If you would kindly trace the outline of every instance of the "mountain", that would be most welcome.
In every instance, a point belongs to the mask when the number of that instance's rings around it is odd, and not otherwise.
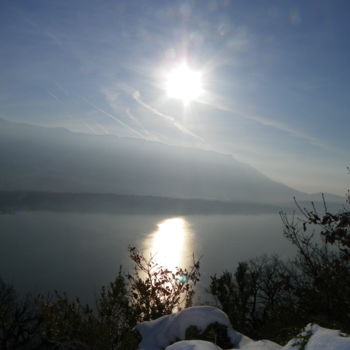
[[[119,195],[115,194],[87,193],[42,192],[11,191],[0,191],[0,214],[14,214],[21,211],[46,211],[57,212],[100,213],[129,214],[150,214],[178,216],[197,214],[253,214],[276,213],[281,209],[277,205],[247,202],[231,202],[196,199],[184,199],[149,196]]]
[[[144,140],[102,135],[97,136],[71,132],[61,128],[48,128],[0,120],[0,190],[21,191],[112,193],[123,195],[152,196],[229,201],[245,201],[265,203],[283,202],[290,201],[294,195],[301,200],[307,200],[311,197],[295,190],[283,184],[273,181],[254,168],[236,160],[232,156],[191,148],[173,146]]]

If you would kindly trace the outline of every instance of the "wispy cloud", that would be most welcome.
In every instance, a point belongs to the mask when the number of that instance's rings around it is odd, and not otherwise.
[[[47,38],[56,44],[60,46],[62,46],[62,40],[54,33],[41,23],[40,24],[32,18],[34,17],[29,14],[29,13],[19,9],[20,8],[13,8],[17,13],[22,18],[25,23],[29,24],[29,26],[35,30],[38,34],[46,36]]]
[[[245,111],[242,110],[238,103],[234,106],[228,105],[225,100],[215,97],[209,102],[201,101],[202,103],[207,104],[215,109],[230,113],[236,117],[244,119],[253,121],[258,124],[276,129],[284,132],[288,134],[293,137],[300,139],[310,144],[318,147],[327,151],[336,152],[343,152],[343,150],[333,146],[316,137],[312,136],[285,123],[280,122],[267,117]]]
[[[252,120],[265,126],[272,127],[279,130],[283,131],[294,137],[301,139],[307,142],[312,145],[316,146],[328,151],[335,152],[340,152],[341,150],[335,147],[330,145],[319,139],[292,127],[286,124],[260,116],[256,115],[246,115],[245,118]]]
[[[47,92],[50,96],[59,102],[63,103],[63,101],[56,95],[50,90],[48,88]]]
[[[82,124],[83,125],[94,134],[99,134],[95,128],[88,123],[83,119],[82,118],[78,118],[74,116],[70,113],[65,112],[65,117],[67,117],[72,121],[77,121],[77,122]],[[67,107],[67,103],[61,98],[56,95],[58,94],[56,94],[49,89],[47,89],[47,92],[49,96],[50,96],[56,101],[60,103],[65,107]]]
[[[156,136],[152,134],[148,131],[134,114],[127,108],[125,111],[127,116],[135,123],[138,125],[148,139],[153,140],[159,141],[159,138]]]
[[[96,135],[98,135],[101,133],[98,133],[96,129],[88,123],[87,124],[84,120],[80,120],[80,122],[84,124],[88,130],[89,130]]]
[[[301,23],[302,19],[300,13],[297,9],[292,9],[294,10],[290,10],[289,15],[289,19],[291,24],[295,26],[299,25]]]
[[[86,98],[85,97],[81,97],[82,101],[83,100],[96,111],[101,113],[106,116],[110,118],[120,125],[128,130],[133,134],[137,136],[137,137],[144,138],[144,135],[137,130],[133,128],[124,122],[114,115],[97,106],[91,102]]]
[[[157,109],[146,103],[142,100],[139,91],[135,90],[132,94],[133,99],[142,106],[149,111],[158,116],[162,118],[168,122],[177,129],[183,133],[183,134],[188,135],[200,141],[200,142],[204,142],[204,140],[199,136],[194,133],[180,123],[173,117],[157,110]]]
[[[101,129],[103,133],[107,135],[109,134],[108,130],[101,124],[100,123],[96,123],[96,126]]]
[[[73,96],[88,105],[96,112],[100,115],[103,115],[114,121],[118,124],[124,129],[128,130],[134,136],[141,138],[146,138],[138,129],[134,128],[116,116],[116,115],[109,112],[93,103],[87,98],[76,93],[72,93],[68,91],[61,86],[57,83],[55,83],[57,89],[63,93],[65,97]],[[53,98],[65,105],[64,101],[55,94],[50,90],[47,90],[48,94]],[[102,129],[104,134],[109,134],[105,127],[99,123],[96,123],[99,128]],[[86,126],[86,123],[83,124]],[[89,130],[92,127],[90,126]]]

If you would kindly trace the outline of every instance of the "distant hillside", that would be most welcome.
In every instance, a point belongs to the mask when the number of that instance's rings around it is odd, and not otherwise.
[[[226,202],[210,200],[190,199],[179,199],[162,197],[121,195],[109,194],[75,193],[22,192],[6,192],[0,192],[0,213],[9,214],[14,214],[20,211],[46,211],[79,212],[97,212],[131,214],[158,214],[179,215],[202,214],[226,214],[239,213],[243,214],[258,213],[277,213],[280,208],[276,206],[267,204],[244,202]]]
[[[179,198],[193,198],[223,201],[265,203],[288,202],[295,196],[301,200],[308,200],[314,198],[280,183],[271,180],[252,167],[236,160],[231,156],[190,148],[178,147],[136,139],[120,138],[113,136],[96,136],[69,132],[64,129],[39,127],[0,120],[0,190],[20,191],[113,193],[124,195],[151,196]]]
[[[296,210],[295,204],[292,201],[278,204],[267,204],[243,201],[229,202],[212,200],[190,199],[184,199],[150,196],[119,195],[113,194],[83,193],[28,192],[18,191],[0,191],[0,214],[15,214],[21,211],[42,211],[65,212],[96,213],[96,212],[126,214],[155,214],[178,215],[205,214],[254,214],[277,213],[282,210],[287,211]],[[329,210],[335,211],[340,208],[339,204],[330,203]],[[315,201],[315,205],[321,209],[322,203]],[[304,201],[299,203],[308,207],[311,205]]]

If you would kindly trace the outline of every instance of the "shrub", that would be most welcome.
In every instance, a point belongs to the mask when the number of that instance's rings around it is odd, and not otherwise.
[[[134,247],[129,247],[130,256],[135,265],[133,274],[128,274],[129,286],[129,302],[135,318],[135,322],[140,322],[154,319],[192,305],[192,300],[194,293],[194,288],[199,279],[199,262],[193,259],[193,263],[189,270],[176,267],[175,271],[171,271],[158,264],[152,256],[148,259]]]
[[[225,312],[227,313],[234,328],[247,335],[257,338],[266,338],[273,337],[276,341],[276,338],[285,337],[280,334],[276,336],[276,329],[280,329],[281,325],[285,324],[285,318],[290,317],[294,312],[293,298],[290,291],[291,279],[293,273],[289,266],[282,261],[276,256],[263,256],[244,263],[239,263],[234,274],[227,271],[220,276],[211,276],[210,291]],[[283,328],[282,333],[288,331]]]
[[[67,295],[56,292],[52,297],[38,296],[39,311],[44,321],[41,330],[42,337],[52,344],[68,349],[82,349],[135,350],[140,340],[139,334],[131,329],[139,322],[156,318],[170,313],[174,310],[191,304],[195,284],[199,278],[199,262],[195,262],[189,270],[178,268],[174,271],[170,271],[157,264],[152,257],[148,259],[134,247],[129,248],[130,257],[135,264],[134,274],[126,274],[120,269],[118,274],[114,281],[107,286],[102,287],[97,299],[95,308],[82,304],[78,297],[71,301]]]
[[[318,212],[313,204],[311,210],[302,207],[296,202],[298,208],[301,215],[297,220],[288,218],[283,212],[281,216],[284,224],[284,236],[298,249],[294,264],[298,272],[298,282],[293,290],[298,299],[299,317],[306,322],[318,323],[326,327],[339,327],[349,331],[350,319],[350,212],[346,206],[336,214],[329,213],[325,200],[323,200],[324,206],[323,214]]]
[[[44,343],[39,335],[39,330],[41,323],[41,319],[36,310],[36,306],[33,299],[28,296],[21,298],[17,295],[13,287],[5,283],[0,278],[0,349],[3,350],[28,349],[28,350],[38,348],[39,346],[44,349]]]
[[[326,202],[323,196],[323,213],[317,211],[315,205],[311,202],[311,209],[302,208],[295,199],[295,203],[299,213],[299,217],[289,216],[285,213],[280,213],[284,227],[283,234],[297,249],[296,257],[290,262],[284,262],[276,256],[266,256],[239,263],[234,274],[226,271],[219,276],[215,275],[211,277],[210,291],[230,318],[234,328],[252,337],[259,338],[266,337],[282,343],[292,336],[306,323],[313,322],[329,328],[341,328],[348,333],[350,329],[350,196],[348,192],[346,205],[337,213],[329,212]]]
[[[193,325],[187,328],[185,334],[185,340],[203,340],[214,343],[219,346],[223,349],[232,349],[233,345],[227,335],[227,326],[215,322],[208,325],[204,331],[200,331],[197,327]]]

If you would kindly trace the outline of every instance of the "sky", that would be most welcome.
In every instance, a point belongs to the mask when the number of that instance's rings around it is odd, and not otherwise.
[[[132,0],[2,0],[0,6],[0,117],[11,121],[51,127],[62,127],[77,132],[125,137],[133,137],[166,143],[207,149],[228,154],[255,167],[271,178],[305,192],[328,192],[344,195],[350,181],[346,168],[350,163],[349,111],[350,75],[350,22],[348,18],[350,3],[346,0],[296,0],[290,1],[262,0],[154,0],[150,1]],[[166,89],[166,78],[171,71],[184,62],[202,77],[203,91],[196,99],[187,104],[168,95]]]

